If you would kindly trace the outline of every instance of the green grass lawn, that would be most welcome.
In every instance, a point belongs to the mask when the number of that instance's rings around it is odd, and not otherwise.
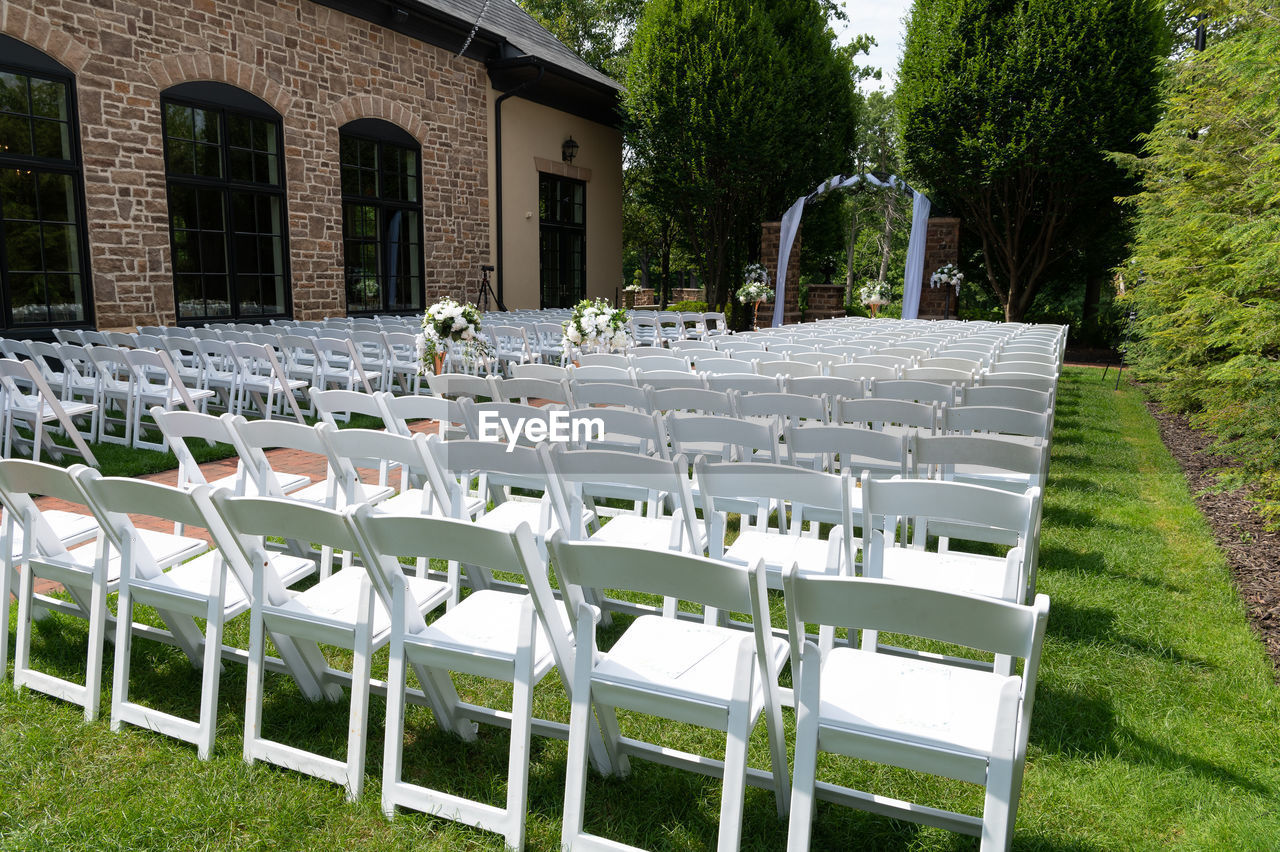
[[[1040,590],[1053,598],[1015,842],[1017,848],[1067,850],[1164,849],[1266,850],[1280,847],[1280,686],[1231,584],[1227,568],[1135,388],[1113,391],[1094,369],[1069,369],[1062,382],[1041,549]],[[0,849],[500,849],[498,837],[412,812],[388,822],[379,811],[383,701],[372,700],[367,790],[359,803],[347,804],[339,787],[292,772],[240,761],[245,671],[229,664],[222,676],[218,743],[213,761],[199,762],[193,748],[133,727],[111,734],[106,721],[84,725],[80,709],[50,698],[0,687]],[[719,783],[635,760],[628,780],[593,778],[588,797],[587,829],[650,849],[706,849],[715,843]],[[426,710],[412,709],[405,759],[411,779],[496,803],[502,801],[508,738],[504,731],[482,730],[478,744],[466,746],[436,731]],[[968,838],[820,804],[812,849],[951,849],[976,847]],[[345,706],[307,705],[288,679],[269,675],[265,733],[275,738],[337,754],[347,735]],[[822,777],[940,806],[978,811],[982,797],[977,787],[833,758],[820,767]],[[138,640],[133,663],[137,699],[194,715],[199,680],[175,651]],[[534,738],[528,848],[558,849],[566,745]],[[33,649],[40,665],[75,675],[82,673],[83,622],[54,616],[39,624]],[[768,792],[752,789],[747,794],[743,849],[782,849],[786,836]],[[651,720],[623,717],[624,731],[712,755],[723,746],[715,735]],[[538,714],[567,721],[568,705],[554,675],[535,693]],[[505,706],[508,690],[469,680],[459,683],[465,698]],[[756,730],[752,765],[768,766],[763,731]],[[229,626],[228,642],[248,641],[244,617]],[[602,640],[618,636],[623,618]]]

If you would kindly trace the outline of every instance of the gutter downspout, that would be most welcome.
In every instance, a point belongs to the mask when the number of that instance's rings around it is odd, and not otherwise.
[[[496,291],[496,300],[500,310],[507,311],[504,301],[503,227],[503,181],[502,116],[501,107],[505,100],[537,84],[545,74],[545,65],[539,63],[537,76],[500,95],[495,101],[495,124],[494,129],[495,151],[495,180],[496,234],[495,271],[497,284]]]

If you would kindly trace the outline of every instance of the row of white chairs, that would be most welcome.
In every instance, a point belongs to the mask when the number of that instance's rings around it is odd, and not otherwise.
[[[724,776],[720,846],[736,848],[742,819],[742,785],[749,780],[775,789],[780,815],[793,806],[792,837],[806,838],[813,796],[865,803],[866,794],[815,787],[810,766],[816,744],[804,740],[790,797],[776,673],[790,655],[800,666],[795,695],[802,717],[831,725],[826,747],[916,768],[953,774],[959,749],[969,762],[961,777],[988,786],[983,819],[905,808],[906,816],[986,835],[1003,849],[1011,832],[1047,599],[1028,606],[884,580],[897,514],[936,511],[917,486],[962,490],[936,499],[938,519],[974,523],[975,495],[996,499],[1001,492],[953,483],[862,483],[866,500],[885,490],[884,522],[863,534],[863,579],[825,553],[771,564],[754,556],[737,566],[733,547],[716,559],[618,544],[606,535],[616,519],[580,545],[572,522],[538,536],[521,516],[471,522],[468,507],[451,519],[379,511],[371,501],[336,509],[273,497],[244,498],[203,486],[186,490],[21,462],[0,462],[0,496],[7,508],[6,553],[13,552],[13,518],[24,518],[21,573],[15,683],[78,700],[93,714],[114,548],[120,598],[112,718],[197,742],[203,757],[212,746],[219,654],[248,661],[245,757],[280,763],[345,785],[354,799],[362,786],[371,652],[391,645],[383,807],[410,806],[501,832],[512,847],[522,845],[531,719],[530,689],[555,666],[574,708],[568,731],[541,723],[571,741],[563,830],[566,844],[579,838],[587,756],[602,771],[625,772],[629,756],[679,762]],[[426,703],[442,727],[470,740],[477,722],[502,723],[497,712],[461,703],[448,680],[451,670],[515,681],[507,806],[495,809],[401,779],[404,701]],[[129,642],[135,629],[130,608],[139,601],[155,605],[175,642],[206,672],[199,723],[180,720],[129,701]],[[261,737],[265,635],[269,634],[282,656],[268,662],[294,676],[307,698],[339,698],[338,685],[350,685],[351,733],[345,760],[335,760]],[[91,623],[89,685],[69,685],[29,668],[33,577],[62,580]],[[756,492],[798,506],[849,509],[850,479],[702,461],[696,466],[711,526],[723,515],[717,499],[733,506],[753,498],[739,486],[757,481]],[[621,736],[612,708],[621,707],[721,728],[727,733],[726,759],[715,763]],[[703,604],[711,617],[701,623],[649,614],[634,622],[606,656],[593,649],[600,588],[638,591]],[[594,487],[652,490],[663,461],[646,471],[545,449],[536,453],[556,493],[573,495],[581,518],[590,513],[571,484],[574,471],[595,468]],[[88,505],[101,524],[94,559],[77,558],[28,501],[38,493]],[[925,636],[994,652],[988,671],[918,656],[909,666],[877,645],[876,630]],[[425,437],[382,436],[383,447],[398,441],[424,461],[435,456],[464,486],[480,455],[506,452],[480,441],[444,446]],[[342,552],[345,567],[299,595],[288,592],[289,582],[316,570],[307,558],[271,548],[269,536]],[[987,732],[986,743],[964,732],[952,743],[914,707],[909,725],[893,708],[922,689],[936,692],[937,713]],[[206,546],[188,536],[147,535],[132,525],[129,514],[145,514],[208,529],[218,549],[190,562]],[[745,741],[760,715],[768,717],[772,772],[747,771]],[[848,726],[819,708],[867,709],[884,701],[885,723],[860,725],[857,739],[835,736]],[[249,608],[253,631],[248,652],[221,648],[222,621]],[[764,589],[785,588],[789,631],[779,638],[770,626]],[[350,676],[327,667],[315,642],[351,648],[355,662]],[[523,575],[528,593],[519,597],[484,586],[493,570]],[[715,611],[752,613],[750,633],[719,624]],[[834,626],[864,628],[861,644],[835,647]],[[839,601],[840,609],[822,610],[802,595],[813,579],[827,602]],[[448,576],[439,580],[421,573],[431,557],[451,563]],[[844,667],[824,695],[820,661]],[[478,590],[460,600],[458,563]],[[558,601],[548,585],[547,553],[563,595]],[[409,694],[404,683],[410,666],[424,689]],[[665,463],[673,480],[685,478],[683,460]],[[423,615],[444,604],[448,612],[427,625]],[[193,617],[209,619],[203,647]],[[811,645],[805,622],[825,624]],[[1026,659],[1021,678],[1013,674],[1012,657]],[[334,440],[337,431],[321,425],[320,440]],[[400,558],[412,556],[418,569],[407,573]],[[304,429],[286,422],[245,425]],[[352,434],[372,452],[372,435]],[[768,506],[756,504],[755,515],[768,518]],[[744,553],[760,552],[740,537]]]

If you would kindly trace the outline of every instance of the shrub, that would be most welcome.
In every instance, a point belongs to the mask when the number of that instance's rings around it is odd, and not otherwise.
[[[666,310],[670,311],[687,312],[705,312],[709,311],[708,303],[704,301],[681,301],[669,305]]]

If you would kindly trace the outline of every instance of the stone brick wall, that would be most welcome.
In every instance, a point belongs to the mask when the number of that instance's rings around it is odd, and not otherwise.
[[[669,305],[681,301],[705,301],[705,295],[701,288],[672,288],[669,300]],[[635,307],[652,307],[659,304],[656,291],[651,288],[645,288],[636,293]]]
[[[799,263],[803,226],[797,232],[789,257],[784,298],[784,323],[792,323],[800,321],[799,300]],[[767,270],[770,282],[776,282],[778,254],[781,234],[781,222],[764,222],[761,226],[761,262]],[[773,299],[761,303],[757,316],[761,328],[771,326],[774,307]]]
[[[957,218],[930,218],[928,224],[920,305],[918,316],[922,319],[942,319],[947,312],[953,318],[956,314],[956,296],[954,288],[939,287],[935,288],[929,286],[929,279],[938,268],[949,263],[959,265],[958,241],[961,221]],[[950,302],[948,307],[948,289]]]
[[[0,6],[0,31],[48,53],[76,75],[89,242],[97,324],[104,329],[175,321],[159,96],[168,87],[188,81],[220,81],[243,89],[266,101],[282,115],[293,316],[304,320],[345,313],[337,129],[355,118],[381,118],[400,126],[422,143],[425,278],[428,302],[442,294],[461,295],[463,284],[489,256],[487,80],[482,64],[305,0],[239,0],[235,2],[152,0],[144,5],[114,0],[5,0]]]
[[[808,289],[807,309],[804,320],[809,321],[845,316],[844,301],[844,283],[834,283],[829,285],[817,284],[811,284]]]

